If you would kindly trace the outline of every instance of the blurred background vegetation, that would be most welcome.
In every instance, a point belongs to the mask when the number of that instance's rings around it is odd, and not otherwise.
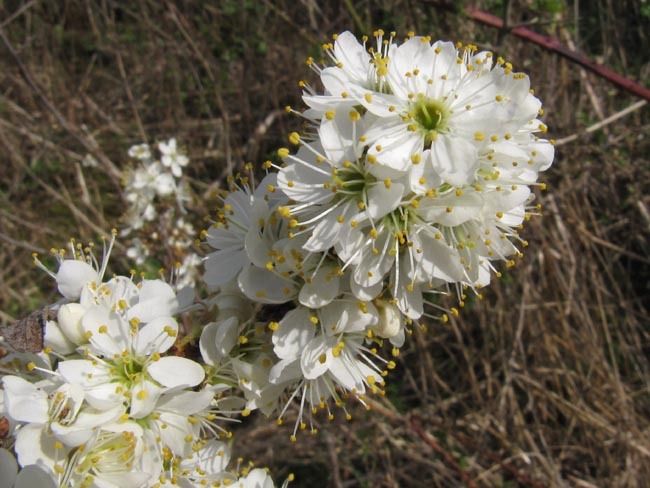
[[[91,241],[116,226],[124,210],[120,182],[129,145],[176,136],[188,150],[192,162],[187,170],[198,198],[189,206],[198,227],[215,208],[214,190],[247,161],[259,163],[268,158],[302,122],[285,114],[284,106],[302,107],[297,80],[314,78],[303,62],[308,55],[321,58],[320,45],[333,33],[349,29],[360,35],[380,27],[403,36],[410,30],[436,38],[471,42],[502,55],[531,77],[536,93],[543,100],[551,136],[559,141],[576,134],[575,140],[558,145],[555,165],[543,176],[550,190],[538,196],[545,215],[532,221],[523,235],[531,243],[522,262],[485,290],[483,300],[469,300],[460,317],[446,325],[430,324],[427,331],[416,330],[401,354],[385,398],[374,399],[370,413],[353,404],[353,420],[323,421],[318,436],[302,435],[293,446],[287,429],[255,415],[236,431],[238,455],[270,467],[278,479],[295,472],[295,487],[564,486],[646,486],[650,477],[650,252],[650,211],[649,116],[643,107],[591,133],[584,130],[639,100],[563,59],[501,31],[476,24],[464,16],[463,7],[471,5],[549,36],[636,81],[646,84],[650,73],[650,3],[646,0],[481,0],[460,2],[401,0],[281,1],[113,0],[5,1],[0,2],[0,28],[6,40],[0,50],[0,322],[10,322],[55,299],[53,283],[31,265],[31,254],[63,245],[72,236]]]

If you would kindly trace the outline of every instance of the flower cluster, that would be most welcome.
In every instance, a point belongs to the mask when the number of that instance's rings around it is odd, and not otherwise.
[[[45,328],[43,352],[30,358],[17,354],[2,358],[6,368],[9,363],[21,374],[7,374],[2,379],[3,394],[2,409],[12,428],[18,464],[24,468],[16,482],[16,486],[32,486],[40,476],[39,486],[119,487],[168,486],[225,486],[237,482],[245,488],[273,486],[265,471],[247,466],[229,470],[230,446],[227,441],[232,435],[224,425],[243,409],[245,403],[233,393],[234,379],[221,374],[216,376],[201,358],[191,359],[178,354],[179,338],[183,333],[176,317],[190,306],[165,281],[143,279],[136,281],[133,275],[104,278],[114,238],[106,247],[102,261],[95,260],[91,249],[71,242],[69,258],[64,250],[55,251],[59,271],[52,273],[37,259],[37,263],[55,279],[62,298],[57,307],[56,319],[48,321]],[[11,460],[3,452],[1,461],[10,466]]]
[[[15,448],[21,473],[0,450],[0,468],[16,479],[16,486],[28,486],[22,479],[44,476],[56,486],[214,486],[273,487],[266,471],[242,465],[229,469],[230,435],[224,423],[258,410],[282,423],[297,406],[290,438],[295,441],[300,430],[318,431],[320,414],[331,420],[338,414],[350,419],[349,398],[369,407],[369,395],[383,395],[388,374],[413,327],[430,319],[445,322],[463,306],[468,292],[478,294],[502,265],[512,267],[528,243],[518,235],[526,220],[538,212],[531,189],[553,160],[553,144],[541,137],[548,129],[539,119],[543,112],[526,76],[490,52],[410,34],[402,44],[379,29],[371,43],[344,32],[322,46],[330,66],[307,60],[323,90],[300,81],[307,109],[296,113],[306,121],[302,133],[292,132],[287,139],[297,149],[279,148],[276,160],[263,162],[264,178],[256,183],[252,164],[231,179],[215,218],[201,236],[206,244],[203,299],[176,289],[161,279],[135,279],[136,273],[104,279],[111,240],[100,263],[84,246],[71,245],[72,257],[55,250],[60,265],[53,275],[63,299],[54,307],[57,319],[46,322],[44,352],[30,356],[11,354],[2,359],[5,370],[2,407],[16,441]],[[134,146],[128,153],[142,163],[126,184],[128,233],[154,220],[166,232],[165,249],[189,249],[190,221],[158,211],[153,200],[174,194],[183,201],[182,168],[189,163],[173,140],[159,144],[160,161],[154,161],[149,145]],[[127,255],[143,266],[151,253],[143,237],[133,235]],[[196,268],[195,257],[182,266],[189,277]],[[457,306],[439,298],[449,294]]]
[[[440,305],[437,295],[455,293],[462,307],[466,288],[477,293],[497,272],[497,260],[511,267],[527,243],[518,234],[523,224],[538,208],[530,203],[539,172],[549,168],[554,154],[552,143],[537,136],[546,132],[540,102],[531,92],[528,77],[491,53],[412,35],[401,45],[377,30],[374,47],[346,32],[322,47],[333,64],[325,68],[308,59],[325,91],[321,93],[302,81],[303,99],[309,108],[300,114],[308,123],[303,135],[293,131],[288,139],[298,150],[279,149],[280,165],[267,161],[264,168],[277,168],[255,187],[248,177],[240,177],[205,237],[213,252],[207,255],[205,281],[215,287],[266,311],[258,315],[270,317],[272,355],[259,343],[253,350],[262,350],[267,368],[255,368],[256,355],[242,355],[240,362],[251,360],[242,381],[256,385],[248,406],[276,412],[281,420],[291,400],[296,399],[300,407],[291,439],[299,428],[314,427],[312,413],[325,409],[331,418],[333,405],[345,409],[344,399],[351,396],[363,402],[367,393],[383,393],[384,378],[395,363],[379,356],[379,348],[388,339],[396,356],[413,324],[426,317],[445,321],[459,309]],[[223,334],[232,334],[232,344],[252,318],[226,317],[215,326]]]
[[[187,199],[187,189],[182,178],[182,170],[189,162],[188,157],[178,149],[176,139],[172,138],[168,141],[159,143],[160,160],[155,159],[150,145],[145,143],[132,146],[128,151],[128,155],[139,163],[138,167],[125,174],[125,197],[130,207],[126,213],[125,220],[127,225],[125,234],[134,229],[139,229],[147,222],[153,221],[157,216],[157,210],[155,204],[156,198],[175,197],[181,207],[183,201]]]
[[[190,162],[189,158],[178,146],[175,137],[166,141],[156,144],[160,157],[155,160],[152,147],[145,143],[132,146],[128,151],[129,157],[137,161],[139,166],[124,172],[124,197],[129,206],[122,220],[126,225],[121,234],[123,238],[129,238],[126,256],[139,266],[143,266],[160,254],[171,256],[175,270],[177,287],[194,286],[199,279],[197,271],[200,260],[199,256],[191,250],[196,234],[195,228],[188,219],[184,205],[191,201],[192,196],[189,184],[183,174],[183,170]],[[169,205],[174,200],[177,205]]]

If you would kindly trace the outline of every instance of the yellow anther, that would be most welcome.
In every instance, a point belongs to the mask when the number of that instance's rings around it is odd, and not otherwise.
[[[479,142],[484,140],[485,138],[485,134],[482,132],[478,131],[474,133],[474,140]]]
[[[325,112],[325,116],[327,120],[333,120],[335,117],[335,111],[331,110]]]
[[[279,157],[284,159],[285,158],[289,156],[290,152],[288,148],[282,147],[277,150],[277,153]]]
[[[299,145],[301,140],[300,135],[298,132],[291,132],[288,138],[290,143],[294,145]]]
[[[361,116],[358,111],[354,110],[353,110],[349,112],[349,116],[350,120],[355,121],[361,120],[360,119]]]
[[[384,185],[388,190],[391,186],[392,182],[390,178],[385,178],[383,182],[384,182]]]

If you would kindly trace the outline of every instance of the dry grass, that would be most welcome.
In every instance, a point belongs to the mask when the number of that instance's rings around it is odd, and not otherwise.
[[[487,289],[482,300],[470,299],[461,316],[445,326],[431,324],[426,332],[417,330],[401,354],[385,399],[375,399],[371,413],[353,406],[354,421],[325,422],[318,436],[303,435],[295,446],[288,442],[288,431],[257,416],[238,432],[240,453],[272,467],[279,476],[293,470],[297,486],[532,486],[646,486],[650,475],[650,384],[648,308],[650,304],[650,173],[647,111],[640,110],[594,133],[559,147],[555,165],[545,177],[551,189],[540,197],[545,217],[533,220],[524,233],[531,246],[520,264]],[[210,211],[209,189],[234,167],[267,158],[298,123],[279,110],[287,104],[301,106],[295,80],[308,76],[301,61],[309,54],[315,55],[326,34],[349,28],[358,31],[376,26],[429,33],[437,37],[475,41],[504,55],[529,74],[545,104],[553,137],[562,139],[637,101],[536,47],[476,25],[429,2],[398,0],[378,2],[252,1],[157,1],[119,2],[90,1],[3,2],[0,22],[20,63],[2,46],[0,61],[0,241],[0,321],[11,321],[52,300],[52,284],[30,266],[30,253],[62,244],[71,235],[91,240],[117,224],[122,210],[118,174],[129,144],[175,135],[191,150],[193,187],[205,197],[193,204],[197,222]],[[533,28],[556,36],[634,79],[647,79],[648,15],[639,2],[602,0],[592,2],[528,1],[510,6],[509,23],[536,22]],[[475,3],[498,14],[503,1],[485,1]],[[87,168],[81,163],[89,152],[99,161],[99,168]],[[565,6],[559,13],[551,13],[553,5]]]

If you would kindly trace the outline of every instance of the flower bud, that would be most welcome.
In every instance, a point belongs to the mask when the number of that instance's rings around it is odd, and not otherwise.
[[[78,345],[85,343],[87,341],[84,336],[84,332],[81,325],[81,320],[86,311],[84,307],[78,303],[70,303],[61,306],[58,311],[57,320],[60,328],[66,338]]]
[[[99,277],[97,271],[87,263],[79,260],[67,259],[62,262],[56,275],[56,280],[59,291],[63,296],[69,299],[78,299],[84,286],[91,282],[99,282]]]
[[[379,321],[375,328],[377,335],[383,338],[391,338],[397,335],[400,331],[402,323],[401,314],[397,307],[387,302],[376,303],[379,314]]]
[[[76,345],[67,338],[55,321],[47,321],[45,325],[43,341],[46,348],[50,348],[58,353],[66,355],[75,351]]]

